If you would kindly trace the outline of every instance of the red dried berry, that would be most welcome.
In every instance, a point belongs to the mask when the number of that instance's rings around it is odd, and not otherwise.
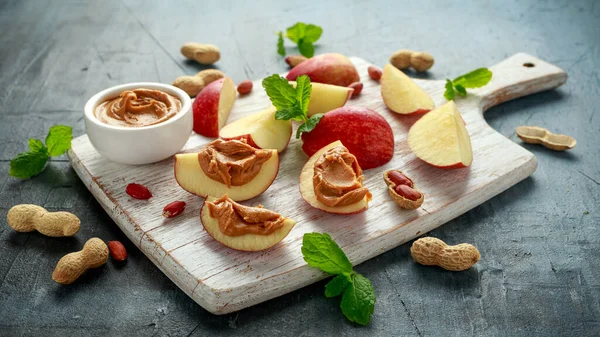
[[[183,201],[175,201],[166,205],[163,210],[163,216],[167,218],[171,218],[176,216],[182,213],[186,207],[186,203]]]
[[[370,78],[376,81],[380,80],[380,79],[382,76],[382,71],[379,67],[372,65],[368,67],[368,73],[370,77]]]
[[[355,82],[351,84],[347,87],[353,88],[354,90],[352,94],[352,97],[354,97],[360,94],[363,88],[363,83],[361,82]]]
[[[117,241],[108,241],[108,246],[111,257],[116,261],[124,261],[127,257],[127,252],[124,246],[121,242]]]
[[[135,183],[131,183],[127,185],[126,189],[126,193],[133,198],[137,199],[146,200],[152,197],[152,193],[150,192],[148,188],[143,185]]]

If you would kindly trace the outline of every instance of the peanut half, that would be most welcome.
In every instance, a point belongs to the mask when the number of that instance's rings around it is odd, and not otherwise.
[[[576,140],[569,136],[561,134],[554,134],[547,129],[535,126],[519,126],[516,130],[517,135],[523,142],[533,144],[540,144],[549,149],[556,151],[563,151],[571,149],[576,146]]]
[[[80,277],[82,273],[91,268],[96,268],[106,263],[109,252],[107,245],[99,238],[90,238],[84,245],[82,250],[68,254],[62,257],[57,264],[52,276],[53,280],[62,284],[71,284]]]
[[[210,44],[203,44],[191,42],[185,44],[181,47],[181,51],[182,55],[189,59],[194,60],[201,64],[206,64],[204,65],[212,64],[216,62],[220,59],[220,51],[218,47],[214,45]]]
[[[415,188],[414,182],[400,171],[398,170],[390,170],[383,173],[384,182],[388,185],[388,191],[393,200],[401,207],[407,209],[415,209],[420,207],[424,200],[424,194]]]
[[[415,261],[423,265],[432,266],[439,266],[447,270],[454,271],[462,271],[468,269],[480,260],[480,254],[478,250],[475,246],[466,243],[450,246],[441,240],[433,237],[425,237],[415,241],[412,245],[410,251],[412,256]]]
[[[18,232],[31,232],[36,230],[42,234],[53,237],[57,237],[72,236],[78,232],[80,227],[80,219],[72,213],[66,212],[49,212],[42,207],[30,204],[21,204],[13,207],[8,211],[7,218],[8,225]]]

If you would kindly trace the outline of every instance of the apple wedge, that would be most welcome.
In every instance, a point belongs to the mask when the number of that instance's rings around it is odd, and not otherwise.
[[[336,207],[331,207],[324,204],[318,200],[316,195],[315,195],[313,182],[314,168],[315,163],[324,152],[337,146],[343,145],[341,141],[336,141],[327,145],[310,157],[302,169],[300,177],[300,192],[304,200],[313,207],[329,213],[338,214],[355,214],[367,210],[370,199],[367,195],[358,202],[349,205]]]
[[[410,129],[408,135],[408,144],[410,148],[416,156],[431,165],[442,168],[458,168],[467,167],[471,165],[473,158],[471,143],[469,135],[462,118],[453,100],[445,104],[431,111],[414,123]]]
[[[193,130],[197,133],[209,137],[218,137],[220,129],[225,125],[233,106],[236,96],[236,88],[233,82],[230,78],[225,78],[212,82],[201,91],[196,97],[193,103]]]
[[[296,223],[296,221],[288,218],[285,219],[282,227],[268,235],[250,234],[246,234],[238,236],[229,236],[224,234],[219,227],[218,219],[211,217],[210,211],[206,201],[213,202],[218,199],[209,195],[205,201],[201,210],[201,221],[207,233],[217,241],[226,246],[233,249],[243,251],[261,251],[270,248],[278,243],[287,236]]]
[[[344,55],[336,53],[328,53],[315,56],[295,66],[286,76],[288,80],[293,81],[300,75],[306,75],[314,82],[329,84],[345,87],[355,82],[360,82],[360,77],[353,63]]]
[[[340,107],[344,106],[351,97],[355,89],[352,88],[314,82],[312,84],[311,82],[312,88],[307,116],[309,117],[315,114],[323,113],[323,114]],[[295,87],[297,82],[291,81],[289,82]]]
[[[281,153],[287,147],[292,133],[292,125],[291,120],[276,120],[274,116],[276,111],[274,106],[264,110],[242,118],[228,124],[220,130],[219,134],[221,138],[228,140],[235,139],[245,139],[249,145],[262,149],[274,149]]]
[[[246,184],[239,186],[232,186],[228,187],[223,183],[212,179],[206,175],[200,165],[197,153],[175,154],[174,174],[177,182],[183,189],[193,194],[203,197],[228,194],[231,199],[235,201],[241,201],[253,198],[264,192],[272,183],[277,175],[279,168],[279,159],[277,150],[269,150],[272,151],[271,157],[263,163],[261,169],[255,177]]]
[[[409,77],[400,70],[390,64],[386,64],[381,79],[381,92],[384,102],[389,109],[397,113],[406,115],[424,113],[432,110],[435,106],[434,102],[428,94]]]

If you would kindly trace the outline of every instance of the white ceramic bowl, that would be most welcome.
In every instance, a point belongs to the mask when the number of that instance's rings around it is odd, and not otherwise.
[[[171,85],[149,82],[139,82],[120,85],[104,90],[95,95],[88,100],[84,108],[86,132],[93,147],[103,156],[115,162],[134,165],[147,164],[163,160],[175,154],[182,149],[191,134],[193,123],[193,118],[190,98],[184,91]],[[126,127],[109,125],[98,120],[94,114],[95,108],[104,101],[117,97],[122,91],[144,88],[164,91],[179,99],[182,103],[181,111],[174,116],[163,122],[153,125],[142,127]]]

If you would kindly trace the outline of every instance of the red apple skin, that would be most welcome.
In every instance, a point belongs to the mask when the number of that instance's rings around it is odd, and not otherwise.
[[[360,78],[355,66],[348,58],[343,55],[335,53],[318,55],[303,62],[291,69],[287,76],[287,80],[295,81],[298,76],[303,75],[307,75],[312,82],[329,84],[346,87],[355,82],[359,82]]]
[[[219,132],[218,109],[221,89],[225,79],[225,78],[212,82],[207,86],[198,94],[193,103],[193,130],[197,133],[209,137],[219,137]]]
[[[361,168],[368,169],[380,166],[390,161],[394,153],[394,137],[392,129],[388,122],[378,113],[370,109],[358,107],[346,106],[331,111],[324,115],[317,126],[311,132],[302,134],[303,150],[307,155],[311,156],[326,145],[338,140],[356,157]]]

